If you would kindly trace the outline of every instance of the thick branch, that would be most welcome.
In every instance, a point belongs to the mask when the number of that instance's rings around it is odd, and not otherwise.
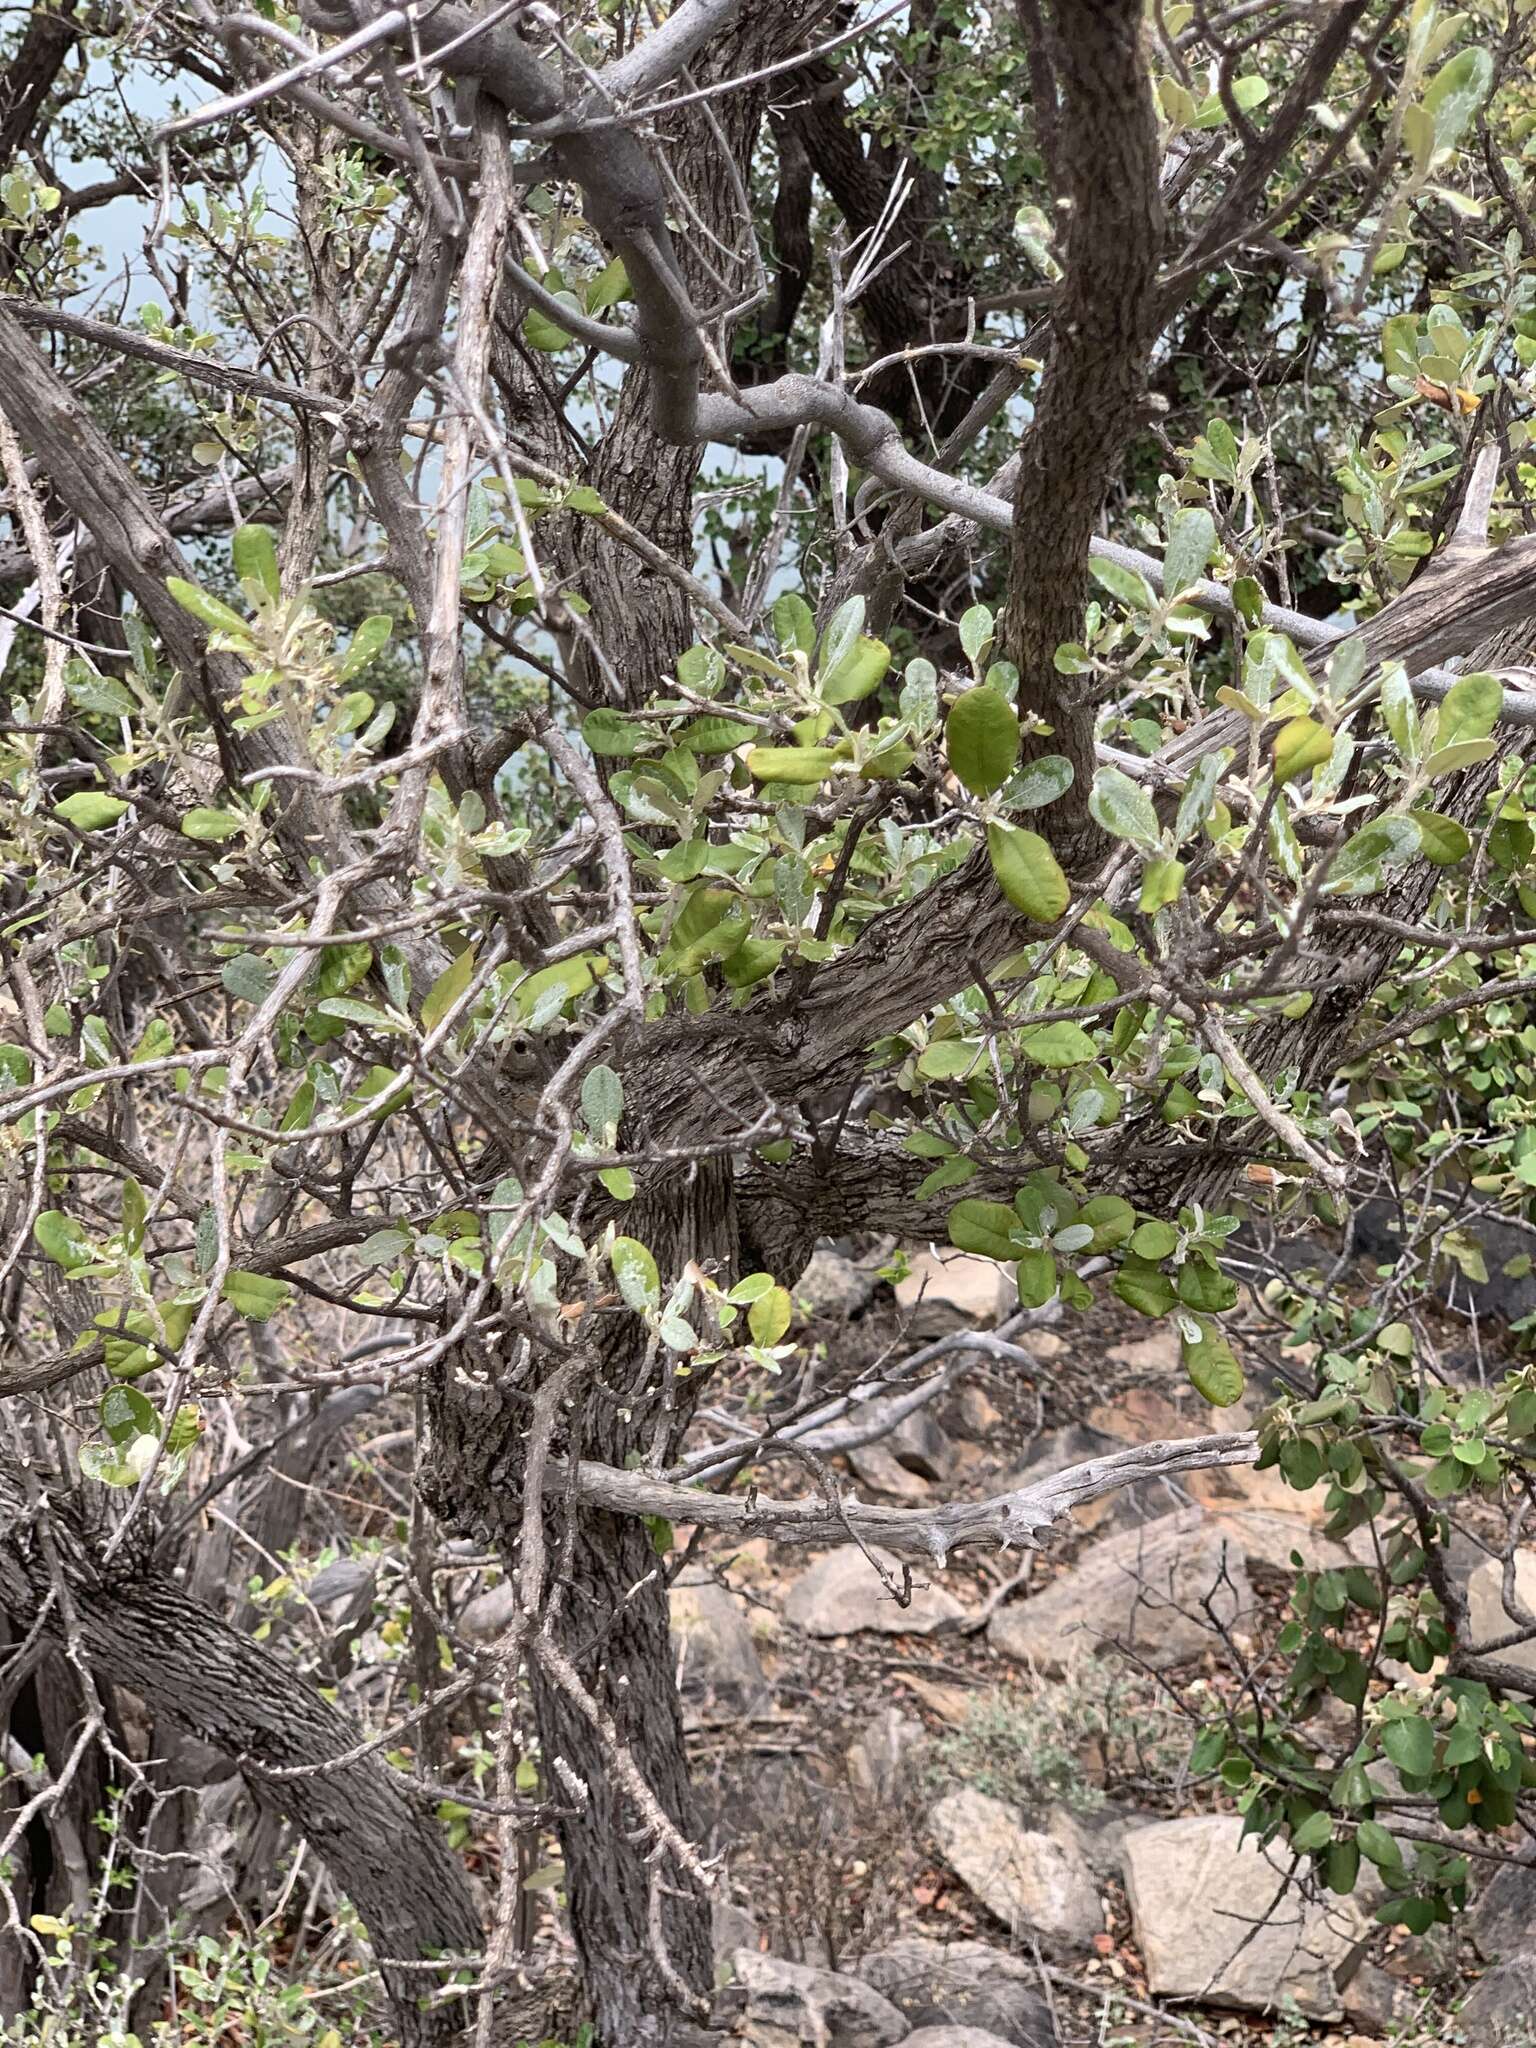
[[[87,1656],[104,1674],[235,1759],[281,1769],[320,1766],[357,1746],[357,1733],[335,1709],[255,1643],[158,1574],[105,1582],[82,1540],[51,1509],[49,1515],[62,1574]],[[482,1929],[467,1879],[428,1812],[417,1804],[406,1780],[374,1753],[340,1769],[284,1779],[261,1790],[304,1836],[357,1907],[379,1958],[404,2041],[424,2047],[454,2040],[461,2015],[451,2004],[420,2012],[417,2005],[437,1987],[433,1973],[391,1966],[479,1953]],[[19,1474],[0,1477],[0,1602],[26,1631],[56,1591],[44,1548],[36,1541],[37,1504],[28,1502]],[[60,1633],[61,1608],[54,1598],[45,1625]]]
[[[1038,1549],[1040,1536],[1074,1509],[1144,1480],[1194,1470],[1252,1464],[1258,1455],[1257,1436],[1247,1430],[1195,1439],[1144,1444],[1068,1468],[1033,1485],[976,1502],[950,1502],[929,1509],[870,1505],[847,1493],[835,1502],[819,1496],[786,1501],[717,1495],[582,1460],[576,1468],[576,1491],[583,1502],[617,1513],[641,1516],[659,1515],[677,1523],[769,1537],[784,1543],[833,1544],[854,1538],[943,1567],[956,1549],[983,1543]],[[549,1476],[556,1487],[567,1483],[568,1471],[552,1461]]]

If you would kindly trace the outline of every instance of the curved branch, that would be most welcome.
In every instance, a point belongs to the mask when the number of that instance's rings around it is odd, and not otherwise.
[[[68,1610],[88,1659],[106,1675],[231,1757],[281,1769],[326,1763],[356,1747],[356,1732],[339,1712],[256,1643],[186,1594],[163,1573],[105,1579],[81,1536],[63,1519],[56,1502],[29,1501],[20,1474],[0,1475],[0,1603],[26,1630],[39,1621],[51,1634],[62,1635]],[[342,1768],[274,1781],[261,1792],[294,1824],[352,1899],[370,1935],[404,2042],[415,2048],[444,2048],[457,2037],[463,2015],[454,2002],[427,2006],[435,1974],[420,1967],[440,1957],[478,1958],[483,1931],[466,1874],[406,1779],[373,1753]],[[54,1542],[40,1543],[33,1530],[43,1517]]]

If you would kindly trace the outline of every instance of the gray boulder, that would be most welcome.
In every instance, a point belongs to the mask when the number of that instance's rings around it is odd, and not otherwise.
[[[991,2032],[968,2026],[939,2025],[923,2028],[907,2037],[900,2048],[1007,2048],[1007,2038]]]
[[[1014,1807],[968,1787],[940,1799],[930,1815],[930,1831],[944,1859],[970,1889],[1013,1933],[1030,1932],[1056,1948],[1086,1947],[1104,1926],[1099,1890],[1076,1830],[1066,1815],[1056,1815],[1050,1833],[1030,1828]]]
[[[1491,1970],[1481,1979],[1461,2009],[1459,2020],[1467,2040],[1495,2044],[1497,2048],[1536,2048],[1536,1948],[1527,1948]]]
[[[765,1956],[750,1948],[740,1948],[730,1958],[736,1983],[745,1991],[745,2009],[735,2037],[753,2048],[891,2048],[907,2036],[908,2024],[897,2008],[859,1978]]]
[[[1499,1640],[1519,1630],[1521,1624],[1505,1610],[1503,1596],[1503,1563],[1491,1557],[1477,1566],[1467,1582],[1469,1648]],[[1515,1555],[1515,1599],[1529,1612],[1536,1615],[1536,1550],[1524,1549]],[[1496,1652],[1500,1659],[1536,1676],[1536,1635],[1524,1642]]]
[[[1153,1995],[1263,2012],[1290,1996],[1304,2016],[1325,2020],[1340,2017],[1342,2006],[1335,1978],[1367,1936],[1371,1924],[1351,1897],[1309,1902],[1251,1842],[1240,1845],[1238,1822],[1231,1816],[1193,1816],[1136,1830],[1125,1838],[1126,1891]]]
[[[921,1723],[888,1705],[850,1747],[847,1758],[849,1777],[862,1792],[885,1803],[893,1802],[902,1789],[913,1751],[926,1734]]]
[[[924,1583],[920,1568],[914,1570],[912,1602],[902,1609],[887,1592],[860,1547],[850,1544],[821,1556],[792,1586],[782,1607],[785,1619],[812,1637],[829,1638],[861,1632],[924,1635],[937,1632],[963,1618],[966,1611],[955,1597],[938,1584]],[[901,1586],[901,1567],[898,1561],[876,1548],[872,1553]]]
[[[1536,1937],[1536,1863],[1527,1862],[1502,1866],[1475,1900],[1463,1923],[1484,1959],[1492,1962],[1513,1956]]]
[[[921,2031],[913,2039],[952,2034],[965,2048],[965,2037],[972,2034],[976,2041],[1009,2043],[1012,2048],[1055,2048],[1056,2037],[1049,2008],[1038,1992],[1035,1971],[1018,1957],[979,1941],[940,1942],[910,1935],[864,1957],[857,1972],[906,2016],[908,2023]]]
[[[460,1633],[471,1642],[491,1642],[498,1638],[509,1625],[517,1609],[515,1589],[505,1580],[494,1587],[476,1595],[467,1602],[459,1617],[458,1626]]]
[[[684,1697],[691,1701],[712,1701],[739,1712],[757,1712],[767,1701],[769,1689],[751,1633],[746,1603],[710,1578],[679,1582],[670,1593],[670,1617],[674,1651]]]
[[[823,1247],[816,1250],[791,1292],[810,1315],[851,1318],[866,1308],[881,1285],[878,1257],[863,1261],[851,1258],[830,1247]]]
[[[995,1647],[1048,1673],[1060,1671],[1076,1655],[1089,1654],[1105,1643],[1120,1642],[1153,1668],[1167,1669],[1209,1650],[1218,1640],[1207,1619],[1207,1604],[1224,1626],[1238,1626],[1254,1605],[1240,1543],[1223,1534],[1222,1520],[1196,1508],[1177,1512],[1096,1542],[1082,1553],[1073,1568],[1032,1597],[998,1611],[988,1628]]]

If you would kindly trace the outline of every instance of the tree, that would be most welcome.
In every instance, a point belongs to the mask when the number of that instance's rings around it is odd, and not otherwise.
[[[0,81],[5,631],[5,1390],[11,1431],[0,1583],[21,1670],[66,1693],[82,1739],[9,1829],[91,1815],[102,1782],[150,1787],[116,1730],[115,1687],[224,1750],[325,1859],[369,1929],[403,2040],[451,2038],[467,1973],[503,1981],[529,1828],[557,1829],[585,1991],[605,2043],[662,2040],[707,2009],[711,1872],[696,1844],[668,1635],[666,1544],[674,1523],[818,1541],[849,1532],[935,1569],[963,1542],[1030,1542],[1074,1501],[1146,1470],[1147,1456],[996,1502],[931,1512],[860,1505],[814,1457],[844,1385],[800,1397],[792,1288],[819,1236],[892,1230],[1012,1261],[1023,1309],[1087,1304],[1096,1285],[1177,1326],[1195,1386],[1217,1408],[1243,1391],[1229,1331],[1284,1347],[1287,1394],[1249,1431],[1153,1450],[1154,1465],[1263,1458],[1377,1537],[1379,1569],[1303,1581],[1282,1720],[1213,1719],[1197,1755],[1336,1889],[1377,1861],[1403,1924],[1426,1927],[1466,1892],[1454,1831],[1515,1821],[1530,1679],[1501,1652],[1532,1631],[1512,1562],[1536,1444],[1532,1369],[1462,1385],[1422,1309],[1449,1264],[1475,1280],[1482,1219],[1530,1231],[1528,659],[1536,649],[1525,421],[1536,342],[1528,11],[1348,0],[1327,9],[921,0],[901,12],[694,0],[642,22],[622,7],[305,8],[287,20],[195,2],[137,17],[66,4],[29,22]],[[407,1628],[414,1706],[370,1741],[250,1635],[241,1540],[270,1566],[300,1535],[301,1491],[363,1411],[403,1401],[417,1446]],[[433,1545],[489,1544],[517,1597],[497,1658],[502,1893],[490,1932],[437,1823],[446,1763]],[[1509,1642],[1475,1643],[1446,1561],[1452,1503],[1507,1514]],[[1284,1251],[1300,1230],[1354,1237],[1386,1205],[1398,1234],[1369,1307]],[[1425,1706],[1384,1697],[1349,1628],[1370,1612],[1380,1653],[1448,1662]],[[132,310],[87,243],[97,208],[130,198],[142,241]],[[735,1482],[782,1452],[813,1461],[811,1492],[774,1500]],[[23,1985],[78,1933],[50,1907],[43,1934],[12,1917]],[[1306,1712],[1329,1687],[1357,1709],[1347,1754],[1308,1740]],[[703,1394],[777,1400],[721,1434]],[[1363,1775],[1378,1753],[1402,1771],[1401,1813]],[[519,1685],[531,1693],[537,1750],[519,1753]]]

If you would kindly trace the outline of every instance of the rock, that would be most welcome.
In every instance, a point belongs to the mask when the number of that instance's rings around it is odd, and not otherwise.
[[[828,1247],[821,1247],[814,1252],[809,1263],[791,1291],[807,1312],[812,1316],[852,1318],[866,1308],[882,1284],[879,1271],[880,1259],[869,1263],[848,1257]]]
[[[1136,1830],[1125,1839],[1126,1889],[1151,1992],[1158,1996],[1264,2012],[1288,1995],[1307,2018],[1334,2019],[1343,2011],[1334,1976],[1371,1926],[1353,1899],[1329,1897],[1326,1904],[1307,1903],[1252,1843],[1239,1847],[1239,1823],[1231,1816],[1193,1816]]]
[[[869,1489],[899,1498],[916,1500],[925,1498],[929,1492],[929,1481],[902,1465],[886,1443],[877,1442],[849,1450],[845,1455],[856,1477]]]
[[[1190,1508],[1091,1544],[1069,1572],[1026,1600],[1000,1609],[989,1624],[988,1637],[997,1648],[1046,1672],[1060,1671],[1075,1653],[1091,1653],[1103,1642],[1122,1642],[1155,1669],[1165,1669],[1209,1650],[1217,1640],[1205,1615],[1206,1600],[1226,1626],[1239,1625],[1254,1605],[1240,1549],[1224,1539],[1217,1519]]]
[[[1358,1561],[1343,1544],[1321,1535],[1312,1524],[1298,1515],[1252,1506],[1211,1505],[1211,1525],[1237,1546],[1248,1564],[1293,1576],[1292,1551],[1299,1553],[1305,1570],[1345,1569]]]
[[[670,1594],[671,1627],[681,1689],[687,1699],[716,1701],[739,1712],[758,1712],[768,1698],[768,1684],[756,1651],[744,1603],[712,1579],[676,1584]]]
[[[908,1276],[896,1285],[897,1304],[907,1309],[943,1300],[978,1322],[991,1323],[996,1320],[1000,1291],[1006,1282],[1011,1305],[1017,1305],[1011,1270],[990,1259],[954,1252],[939,1254],[929,1250],[912,1255]]]
[[[1003,1426],[1005,1418],[985,1390],[968,1379],[960,1385],[953,1398],[952,1421],[961,1434],[977,1443],[987,1444],[995,1432]]]
[[[1055,2048],[1055,2034],[1049,2008],[1038,1993],[1036,1972],[1018,1957],[979,1941],[940,1942],[908,1935],[863,1958],[857,1973],[890,2001],[925,2035],[952,2037],[965,2048],[968,2034],[976,2041],[1009,2043],[1014,2048]]]
[[[461,1634],[471,1642],[489,1642],[499,1637],[509,1625],[516,1611],[516,1601],[514,1589],[509,1582],[504,1581],[496,1586],[471,1598],[466,1604],[459,1618],[458,1627]]]
[[[1347,2022],[1383,2034],[1411,2018],[1422,2002],[1422,1996],[1376,1964],[1364,1962],[1342,1988],[1341,2001]]]
[[[746,1992],[745,2014],[736,2037],[754,2048],[892,2048],[908,2034],[907,2022],[897,2008],[859,1978],[762,1955],[745,1946],[732,1953],[731,1962],[736,1981]]]
[[[1075,1831],[1067,1817],[1059,1814],[1050,1833],[1027,1828],[1017,1808],[967,1787],[941,1799],[930,1813],[929,1828],[942,1855],[973,1893],[1014,1933],[1029,1931],[1058,1946],[1085,1947],[1103,1930],[1103,1909],[1095,1881]]]
[[[373,1601],[376,1585],[376,1574],[373,1567],[359,1559],[338,1558],[318,1572],[304,1590],[309,1602],[317,1608],[335,1608],[337,1612],[326,1617],[334,1626],[343,1626],[368,1611]]]
[[[1519,1629],[1520,1623],[1506,1612],[1503,1599],[1503,1562],[1490,1557],[1473,1569],[1467,1584],[1470,1648],[1508,1636]],[[1536,1550],[1524,1549],[1515,1554],[1515,1599],[1530,1612],[1536,1615]],[[1524,1643],[1496,1652],[1500,1659],[1536,1676],[1536,1635]]]
[[[899,1496],[920,1497],[927,1492],[927,1484],[951,1476],[956,1464],[956,1448],[929,1407],[925,1406],[899,1417],[877,1439],[849,1450],[847,1456],[856,1474],[869,1485]],[[861,1405],[853,1412],[860,1427],[873,1426],[898,1403],[899,1396],[886,1394]]]
[[[1498,2044],[1498,2048],[1531,2048],[1536,2041],[1536,1949],[1527,1948],[1486,1973],[1463,2005],[1458,2019],[1467,2040]]]
[[[849,1749],[847,1762],[850,1777],[859,1789],[883,1803],[891,1803],[903,1788],[903,1782],[913,1748],[925,1738],[922,1724],[890,1706],[878,1715],[872,1725]]]
[[[976,1696],[975,1689],[964,1686],[926,1678],[911,1672],[903,1672],[900,1679],[903,1686],[937,1717],[949,1726],[958,1727],[966,1722]]]
[[[1159,1325],[1143,1337],[1126,1341],[1111,1348],[1107,1357],[1123,1369],[1146,1377],[1171,1381],[1191,1404],[1198,1402],[1182,1365],[1180,1342],[1176,1330]],[[1119,1405],[1128,1409],[1142,1389],[1135,1389],[1122,1396]]]
[[[939,1585],[922,1583],[920,1571],[914,1573],[911,1603],[905,1609],[896,1605],[858,1545],[848,1545],[821,1556],[792,1586],[783,1604],[784,1619],[815,1638],[829,1638],[861,1632],[927,1635],[963,1618],[966,1611],[955,1597]],[[901,1565],[887,1554],[876,1549],[871,1552],[901,1586]]]
[[[1006,2048],[1010,2038],[969,2026],[938,2025],[923,2028],[907,2037],[900,2048]]]
[[[1472,1904],[1463,1923],[1484,1959],[1490,1962],[1510,1957],[1531,1941],[1536,1930],[1536,1864],[1527,1862],[1502,1866]]]
[[[717,1898],[711,1902],[712,1945],[716,1962],[726,1959],[737,1949],[756,1949],[759,1938],[759,1927],[751,1914],[729,1899]]]

